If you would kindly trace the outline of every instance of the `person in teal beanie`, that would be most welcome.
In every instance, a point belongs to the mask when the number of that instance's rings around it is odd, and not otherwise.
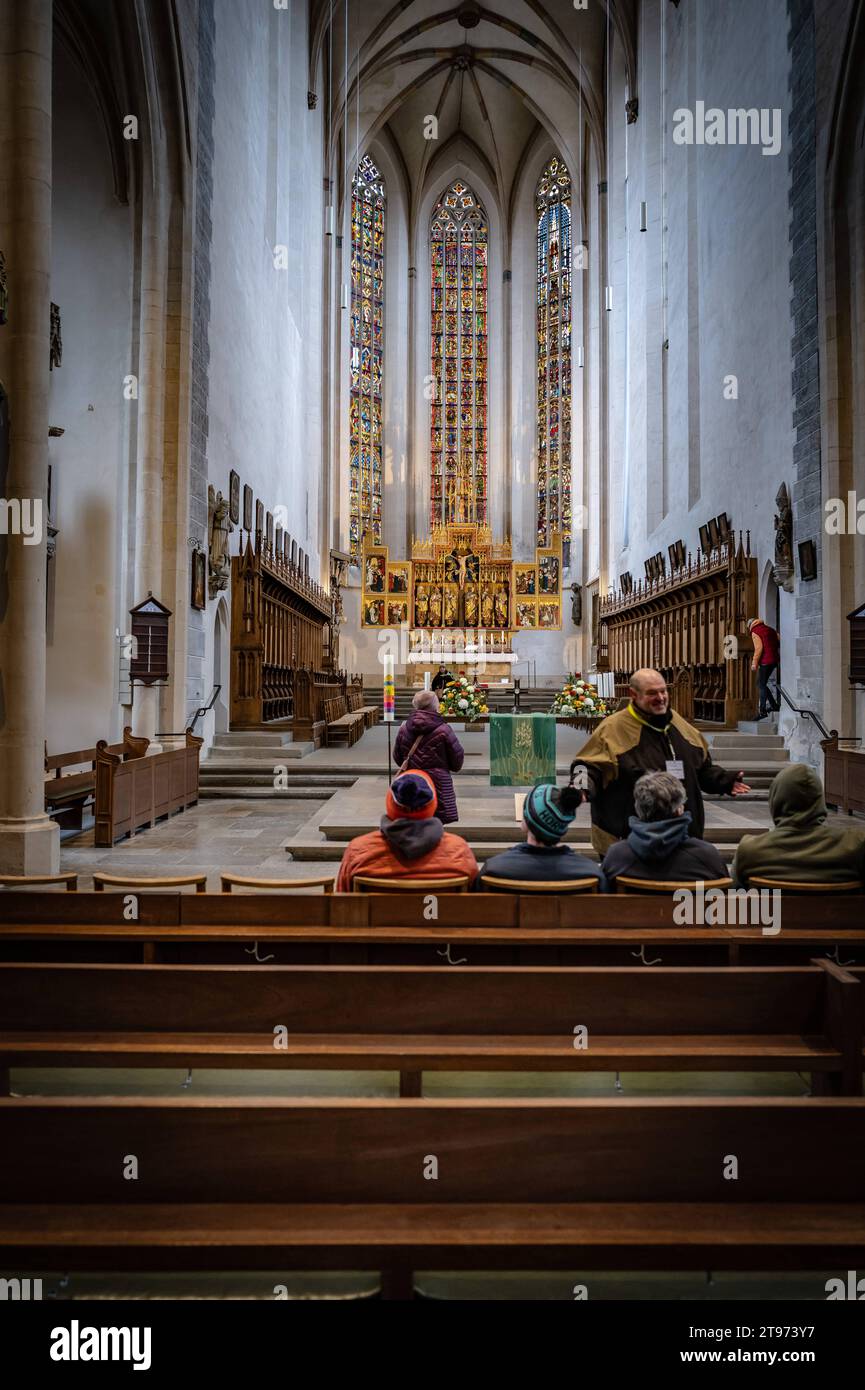
[[[599,891],[607,891],[606,880],[598,863],[575,851],[561,842],[574,821],[582,794],[572,785],[561,788],[545,784],[534,787],[526,796],[522,815],[527,833],[525,842],[487,860],[477,885],[480,891],[490,891],[484,881],[485,876],[520,880],[549,881],[597,877]]]

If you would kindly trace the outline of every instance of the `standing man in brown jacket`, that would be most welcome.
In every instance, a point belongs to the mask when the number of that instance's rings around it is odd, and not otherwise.
[[[704,736],[670,707],[666,681],[659,671],[641,668],[631,675],[628,706],[604,719],[593,733],[571,766],[571,776],[591,804],[592,845],[602,857],[615,841],[627,838],[630,818],[635,815],[634,787],[640,777],[650,771],[667,771],[683,782],[686,794],[685,809],[690,815],[693,837],[702,840],[705,822],[702,792],[740,796],[751,790],[743,781],[743,772],[730,772],[713,763]]]

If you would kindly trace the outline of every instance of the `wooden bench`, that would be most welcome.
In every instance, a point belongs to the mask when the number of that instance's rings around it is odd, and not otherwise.
[[[380,712],[378,705],[364,705],[363,700],[363,690],[357,687],[349,687],[347,693],[347,705],[349,713],[361,713],[364,718],[364,728],[370,728],[378,722]]]
[[[84,806],[95,796],[96,782],[96,763],[99,750],[103,748],[122,761],[137,759],[145,755],[149,744],[149,739],[133,736],[130,726],[125,726],[123,741],[110,747],[103,741],[96,747],[49,756],[45,751],[45,772],[54,774],[45,778],[45,810],[64,828],[82,828]],[[62,775],[63,767],[79,767],[83,764],[88,764],[86,769]]]
[[[437,918],[430,921],[425,897],[408,895],[292,893],[233,894],[117,893],[0,892],[0,959],[238,964],[251,958],[280,964],[545,965],[737,965],[807,964],[814,955],[827,953],[840,964],[865,963],[865,899],[845,896],[826,904],[796,897],[785,902],[783,930],[777,935],[764,935],[760,927],[688,927],[675,924],[670,897],[593,895],[555,898],[480,893],[440,895]]]
[[[400,1095],[420,1095],[423,1071],[808,1071],[814,1094],[862,1094],[863,987],[853,975],[822,960],[809,966],[768,969],[566,968],[255,967],[0,964],[0,1072],[7,1090],[9,1067],[146,1067],[371,1070],[400,1071]]]
[[[0,1098],[0,1193],[0,1266],[14,1270],[120,1271],[232,1269],[372,1269],[385,1273],[385,1295],[409,1297],[415,1269],[843,1270],[861,1268],[865,1257],[862,1154],[865,1149],[865,1100],[854,1098],[483,1100],[194,1099],[183,1098]],[[123,1181],[124,1155],[136,1155],[140,1181]],[[728,1180],[730,1154],[738,1161],[737,1181]],[[814,1297],[823,1298],[823,1275],[818,1275]]]
[[[326,746],[351,746],[359,739],[367,726],[363,710],[351,711],[347,708],[345,697],[339,696],[325,700],[323,705],[326,724]]]

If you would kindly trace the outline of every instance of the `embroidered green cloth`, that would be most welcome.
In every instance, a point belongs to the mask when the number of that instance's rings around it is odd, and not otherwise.
[[[490,719],[490,785],[521,787],[556,782],[556,722],[554,716],[544,713],[529,714],[491,714]]]

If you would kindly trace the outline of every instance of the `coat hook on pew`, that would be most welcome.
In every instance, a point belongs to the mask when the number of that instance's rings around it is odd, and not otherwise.
[[[855,964],[855,960],[841,961],[839,957],[839,948],[836,943],[833,953],[826,953],[828,959],[833,961],[840,966],[847,966]]]
[[[274,953],[263,957],[258,954],[258,943],[257,939],[254,943],[253,948],[243,948],[245,953],[251,955],[257,963],[264,963],[275,958]]]
[[[192,1069],[188,1067],[186,1078],[180,1083],[182,1088],[188,1088],[192,1083]]]
[[[643,964],[649,966],[661,962],[662,958],[658,957],[652,960],[647,960],[645,956],[645,945],[641,943],[640,951],[629,953],[634,957],[640,959]]]
[[[461,958],[455,961],[450,955],[451,943],[448,942],[445,951],[437,950],[436,953],[438,956],[444,958],[449,964],[456,965],[467,963],[467,958]]]

